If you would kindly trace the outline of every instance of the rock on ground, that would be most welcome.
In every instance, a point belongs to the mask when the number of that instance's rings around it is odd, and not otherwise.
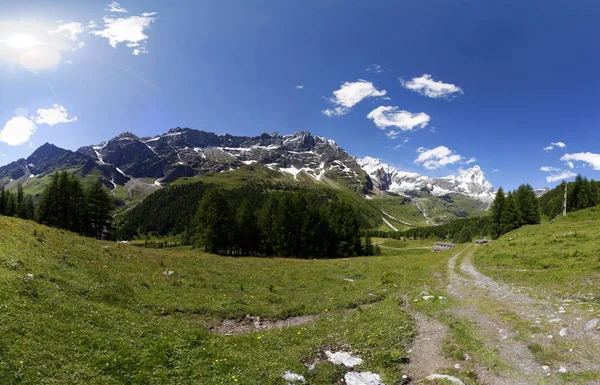
[[[324,351],[329,361],[335,364],[339,365],[343,365],[349,368],[353,367],[362,363],[364,361],[360,357],[352,356],[352,354],[345,352],[337,352],[333,353],[330,351]]]
[[[380,376],[377,374],[368,371],[366,372],[349,372],[345,374],[344,378],[347,385],[385,385],[381,380]]]

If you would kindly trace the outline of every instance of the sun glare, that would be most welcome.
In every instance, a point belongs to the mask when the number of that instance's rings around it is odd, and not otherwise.
[[[26,49],[34,46],[39,44],[37,40],[33,35],[25,34],[15,34],[8,37],[5,42],[12,47],[18,49]]]

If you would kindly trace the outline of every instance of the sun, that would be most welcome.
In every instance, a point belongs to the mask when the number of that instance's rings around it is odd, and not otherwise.
[[[12,47],[18,49],[26,49],[34,46],[39,44],[35,36],[28,34],[15,34],[8,37],[5,42]]]

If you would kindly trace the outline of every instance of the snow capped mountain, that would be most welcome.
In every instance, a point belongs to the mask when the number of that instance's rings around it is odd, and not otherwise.
[[[420,190],[428,192],[436,196],[441,196],[451,194],[461,194],[478,200],[487,203],[492,202],[494,197],[494,189],[491,183],[485,179],[485,176],[478,165],[466,170],[462,170],[457,176],[453,175],[441,178],[432,178],[411,172],[399,171],[394,167],[381,162],[378,158],[366,157],[362,159],[357,159],[358,163],[367,174],[371,177],[374,187],[382,191],[388,191],[400,194],[404,194]]]
[[[550,189],[546,187],[542,187],[544,188],[536,188],[533,190],[536,195],[538,198],[542,196],[547,193]]]
[[[99,163],[112,165],[125,174],[137,178],[157,178],[161,184],[170,182],[180,177],[192,176],[209,172],[224,172],[255,164],[260,164],[271,169],[292,175],[296,180],[301,174],[318,181],[326,181],[322,178],[343,179],[358,191],[365,187],[368,179],[353,157],[349,155],[331,139],[315,136],[307,132],[300,132],[289,135],[272,134],[264,133],[257,137],[234,136],[227,134],[222,135],[185,128],[170,129],[166,134],[153,137],[139,138],[133,134],[127,132],[101,144],[79,148],[78,152],[96,159]]]

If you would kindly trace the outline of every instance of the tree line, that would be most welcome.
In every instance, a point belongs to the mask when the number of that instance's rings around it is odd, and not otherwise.
[[[335,194],[322,194],[314,190],[278,191],[267,191],[252,185],[228,190],[216,186],[208,189],[202,197],[190,228],[185,232],[185,237],[208,252],[224,255],[274,256],[300,258],[331,258],[373,254],[374,250],[369,237],[362,242],[359,213],[355,211],[352,205],[337,198]]]
[[[539,206],[537,198],[533,189],[529,184],[520,185],[516,191],[509,191],[506,195],[501,186],[498,190],[490,209],[490,213],[492,224],[492,237],[496,238],[508,232],[528,224],[537,224],[541,223],[541,218]]]
[[[24,194],[22,186],[19,184],[17,188],[17,192],[15,193],[5,189],[4,186],[0,189],[0,215],[19,217],[23,219],[33,219],[35,214],[35,209],[34,200],[32,196],[28,194]]]
[[[398,239],[423,239],[430,238],[451,240],[455,243],[471,242],[475,238],[481,238],[485,236],[490,236],[492,232],[492,225],[490,215],[488,215],[457,219],[445,224],[437,226],[416,227],[403,231],[394,232],[371,230],[367,233],[373,237],[378,237]]]
[[[574,181],[567,184],[567,212],[575,211],[600,204],[600,181],[590,180],[579,174]],[[539,198],[540,209],[543,215],[550,219],[554,218],[563,212],[564,190],[564,182],[548,192]]]
[[[496,238],[523,225],[530,224],[537,224],[541,222],[540,210],[535,193],[529,184],[522,184],[516,190],[505,193],[502,187],[498,189],[495,198],[490,207],[490,214],[476,217],[458,219],[440,226],[418,227],[399,232],[387,232],[371,231],[368,233],[372,236],[400,239],[410,238],[415,239],[432,238],[452,240],[456,243],[470,242],[475,238],[489,237]]]
[[[80,179],[64,171],[53,174],[50,181],[41,194],[35,206],[33,196],[23,193],[23,187],[19,185],[15,194],[2,187],[0,191],[0,215],[14,216],[26,219],[33,219],[42,224],[67,230],[99,239],[109,238],[111,225],[111,215],[113,208],[113,201],[107,190],[99,180],[84,188]]]

